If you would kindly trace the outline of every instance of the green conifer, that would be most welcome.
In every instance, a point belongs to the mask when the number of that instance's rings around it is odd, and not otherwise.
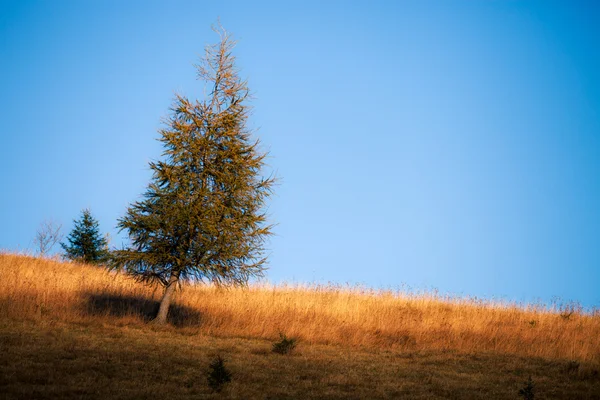
[[[205,82],[208,94],[203,101],[192,101],[178,94],[165,128],[160,131],[160,142],[164,145],[163,160],[150,163],[153,177],[141,201],[133,203],[117,226],[129,234],[130,246],[114,252],[113,268],[124,269],[144,282],[162,284],[165,289],[155,323],[165,324],[172,295],[178,283],[184,280],[210,281],[219,284],[245,284],[251,276],[262,276],[266,259],[263,255],[265,239],[271,234],[271,226],[266,224],[265,201],[269,197],[274,179],[262,175],[266,153],[259,151],[259,140],[254,140],[247,126],[249,93],[246,82],[239,77],[232,51],[236,43],[220,28],[215,30],[222,37],[219,43],[206,47],[206,56],[197,67],[199,78]]]
[[[98,221],[94,219],[89,209],[84,209],[79,220],[74,220],[74,228],[67,237],[68,244],[61,243],[61,247],[65,250],[65,254],[66,258],[75,261],[92,264],[100,264],[106,262],[109,256],[108,245],[107,240],[100,235]]]

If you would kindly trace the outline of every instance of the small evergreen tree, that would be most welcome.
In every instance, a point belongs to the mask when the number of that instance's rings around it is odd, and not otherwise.
[[[74,220],[74,228],[67,237],[68,244],[61,243],[61,247],[65,250],[65,254],[66,258],[75,261],[93,264],[100,264],[108,260],[109,254],[107,240],[100,235],[98,223],[91,214],[90,209],[84,209],[79,220]]]
[[[222,28],[216,30],[222,39],[215,45],[206,47],[206,55],[198,67],[199,78],[206,82],[208,96],[202,101],[191,101],[181,95],[177,96],[167,126],[160,131],[164,160],[150,163],[153,175],[143,199],[130,206],[125,216],[119,220],[118,227],[128,232],[131,242],[130,246],[113,252],[113,269],[124,269],[143,282],[160,284],[165,288],[155,323],[165,324],[174,288],[183,280],[206,280],[221,284],[245,284],[251,276],[262,275],[266,259],[263,255],[263,244],[271,229],[266,223],[265,202],[271,191],[274,178],[261,176],[266,153],[261,153],[246,124],[250,108],[247,104],[249,92],[245,82],[238,75],[232,50],[235,44]]]
[[[216,392],[221,392],[221,391],[225,385],[231,382],[232,374],[225,366],[225,360],[219,355],[212,361],[209,366],[209,370],[207,378],[209,386]]]

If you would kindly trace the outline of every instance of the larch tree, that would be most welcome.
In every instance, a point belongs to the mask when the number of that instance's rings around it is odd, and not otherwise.
[[[267,152],[262,152],[247,123],[250,110],[247,82],[239,77],[232,51],[236,42],[220,27],[216,31],[220,36],[219,43],[205,47],[205,54],[197,68],[199,78],[206,83],[204,99],[192,101],[181,95],[177,95],[164,128],[159,131],[164,150],[162,160],[150,163],[152,178],[142,199],[132,204],[118,223],[118,227],[129,234],[129,245],[113,252],[112,268],[126,271],[145,283],[162,285],[164,290],[157,315],[153,322],[157,324],[166,324],[169,307],[176,287],[185,281],[202,281],[223,284],[245,285],[250,278],[262,276],[265,269],[264,245],[273,228],[267,222],[265,203],[272,192],[274,177],[263,174]]]

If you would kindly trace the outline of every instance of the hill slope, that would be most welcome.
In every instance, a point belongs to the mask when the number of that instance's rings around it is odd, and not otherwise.
[[[334,287],[258,287],[224,290],[206,286],[187,286],[179,293],[170,317],[171,327],[153,329],[145,323],[156,309],[160,291],[138,284],[124,275],[114,275],[93,267],[6,254],[0,256],[0,341],[2,348],[0,367],[0,392],[11,398],[167,398],[211,397],[252,398],[514,398],[530,375],[536,386],[537,398],[600,398],[600,317],[588,315],[469,301]],[[213,394],[205,381],[208,364],[217,354],[224,356],[233,374],[233,381],[222,394]],[[270,351],[280,332],[299,339],[298,350],[284,357]]]

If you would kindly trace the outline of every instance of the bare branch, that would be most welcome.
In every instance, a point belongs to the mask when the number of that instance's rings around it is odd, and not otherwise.
[[[45,256],[57,243],[61,241],[63,237],[62,231],[62,224],[57,223],[51,220],[44,220],[40,225],[36,232],[36,234],[33,243],[35,249],[40,256]]]

